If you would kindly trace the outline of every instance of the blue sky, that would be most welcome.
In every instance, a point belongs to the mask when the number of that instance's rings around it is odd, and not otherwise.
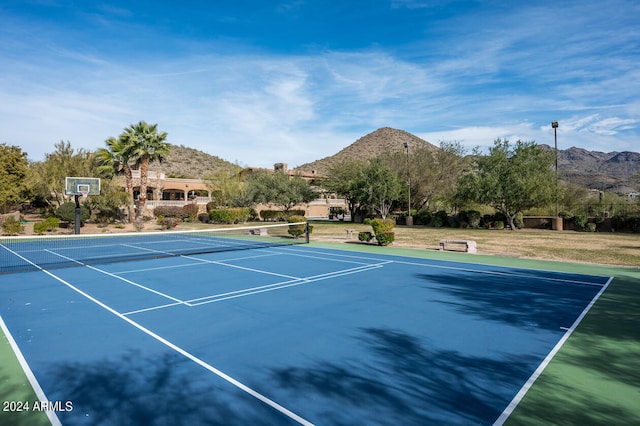
[[[146,1],[0,0],[0,142],[19,146],[37,162],[61,140],[70,141],[73,147],[93,150],[131,124],[141,120],[159,124],[171,143],[192,147],[243,165],[270,167],[276,162],[286,162],[292,167],[333,154],[368,133],[385,126],[403,129],[437,145],[441,141],[459,141],[467,148],[492,145],[495,138],[519,139],[554,145],[550,122],[557,119],[559,148],[574,146],[597,151],[640,151],[640,2],[634,0],[582,1],[435,1],[407,0],[331,1],[312,0]]]

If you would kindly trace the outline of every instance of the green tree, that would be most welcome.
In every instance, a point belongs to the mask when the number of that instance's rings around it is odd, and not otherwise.
[[[359,172],[355,186],[355,190],[356,198],[361,205],[373,209],[384,219],[389,213],[394,202],[398,201],[401,196],[402,186],[398,179],[397,174],[384,164],[382,160],[378,158],[370,161],[368,165]]]
[[[53,153],[46,154],[43,162],[30,163],[27,183],[31,197],[36,199],[49,206],[59,206],[70,198],[65,195],[65,178],[72,176],[93,176],[96,174],[94,164],[93,153],[82,149],[77,150],[72,147],[70,142],[61,141],[54,145],[55,149]]]
[[[354,221],[357,209],[360,203],[359,178],[367,165],[367,162],[360,160],[345,160],[331,167],[328,173],[329,177],[321,184],[325,189],[345,199],[351,216],[351,220]]]
[[[281,207],[286,213],[294,206],[310,202],[318,196],[317,192],[311,188],[309,183],[299,175],[291,176],[283,171],[278,171],[274,173],[264,170],[258,170],[251,175],[247,182],[247,195],[248,199],[257,204],[275,204]]]
[[[440,142],[440,148],[435,149],[429,146],[419,147],[409,152],[408,157],[406,152],[397,152],[385,155],[381,158],[387,166],[396,172],[398,179],[402,184],[406,184],[409,172],[411,176],[411,191],[412,209],[419,210],[429,206],[435,197],[450,198],[455,191],[458,178],[468,166],[465,157],[465,151],[459,142],[444,142]],[[406,188],[399,194],[402,202],[407,203],[407,192]]]
[[[8,210],[22,201],[25,187],[25,181],[28,170],[27,154],[23,152],[20,147],[4,144],[0,144],[0,211],[6,214]]]
[[[241,207],[249,207],[251,203],[247,198],[247,183],[242,179],[240,173],[241,169],[239,166],[231,169],[220,169],[209,174],[205,179],[212,195],[212,200],[216,207],[220,208]]]
[[[137,217],[142,217],[146,204],[148,181],[149,164],[154,161],[163,162],[170,152],[170,144],[166,141],[167,137],[167,132],[158,132],[157,124],[150,125],[143,120],[135,124],[130,125],[120,137],[125,145],[127,145],[132,159],[140,171],[140,194],[138,204]]]
[[[96,151],[95,158],[97,166],[97,170],[101,177],[111,179],[115,176],[124,176],[127,199],[126,203],[128,210],[128,217],[131,221],[134,216],[134,202],[133,181],[131,165],[132,159],[132,146],[128,143],[129,139],[122,136],[117,138],[111,137],[105,141],[107,148],[101,148]]]
[[[555,175],[553,170],[554,156],[552,151],[543,149],[533,142],[527,142],[517,141],[515,145],[511,145],[508,140],[497,139],[487,156],[479,155],[476,151],[475,166],[472,171],[461,176],[458,182],[457,196],[464,200],[490,205],[505,216],[512,230],[516,228],[514,222],[515,216],[527,209],[546,205],[554,200],[555,182]]]

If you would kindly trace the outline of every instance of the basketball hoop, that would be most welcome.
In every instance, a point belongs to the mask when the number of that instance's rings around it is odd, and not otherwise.
[[[100,179],[91,177],[65,177],[65,194],[68,196],[73,196],[75,200],[75,234],[80,234],[81,208],[79,197],[85,199],[90,195],[95,196],[100,195]]]

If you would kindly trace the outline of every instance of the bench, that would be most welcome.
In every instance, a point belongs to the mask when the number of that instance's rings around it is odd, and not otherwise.
[[[439,246],[440,246],[439,250],[441,251],[445,250],[445,245],[457,244],[458,245],[465,245],[465,252],[472,253],[477,253],[476,242],[471,240],[440,240]]]
[[[260,228],[250,229],[249,231],[250,235],[257,235],[264,236],[268,236],[268,234],[267,229],[263,227],[264,228]]]

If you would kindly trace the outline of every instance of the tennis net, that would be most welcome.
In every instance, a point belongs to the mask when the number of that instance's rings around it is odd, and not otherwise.
[[[302,222],[236,227],[199,230],[150,232],[107,234],[64,235],[0,238],[0,273],[9,273],[114,262],[189,255],[237,250],[253,249],[287,245],[309,243],[308,225]]]

